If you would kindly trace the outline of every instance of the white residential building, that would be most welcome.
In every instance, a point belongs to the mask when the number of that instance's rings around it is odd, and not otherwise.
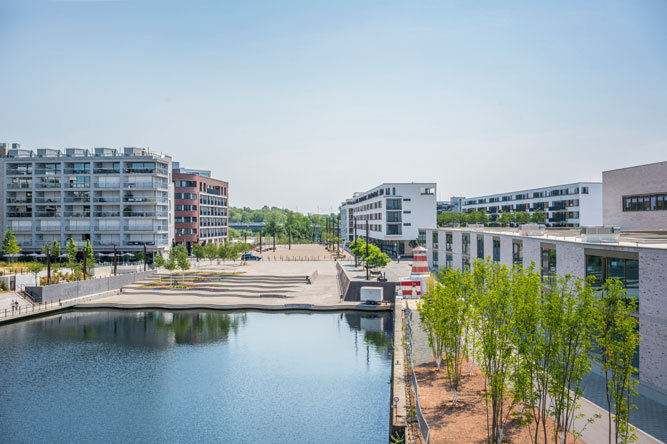
[[[68,148],[63,152],[52,149],[39,149],[35,152],[15,147],[0,151],[0,183],[2,183],[0,217],[3,233],[8,227],[13,230],[23,251],[39,251],[46,243],[57,240],[63,248],[69,237],[81,248],[89,239],[96,252],[112,252],[115,245],[120,252],[140,252],[145,246],[148,252],[164,252],[171,247],[174,237],[172,162],[171,157],[139,148],[125,148],[121,151],[109,148],[95,148],[92,154],[88,149]]]
[[[341,236],[346,243],[354,240],[356,227],[356,236],[367,238],[366,230],[368,222],[368,237],[372,243],[380,247],[383,251],[392,255],[412,255],[411,242],[415,245],[420,227],[436,225],[437,205],[435,183],[384,183],[365,192],[357,193],[341,204]]]
[[[547,216],[545,223],[547,227],[566,227],[597,226],[602,225],[602,182],[579,182],[568,184],[473,197],[464,198],[460,210],[467,212],[484,210],[493,220],[502,212],[517,212],[522,211],[531,213],[538,209],[542,210]]]

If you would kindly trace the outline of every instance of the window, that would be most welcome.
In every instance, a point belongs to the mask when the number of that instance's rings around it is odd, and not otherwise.
[[[401,213],[397,211],[388,211],[387,214],[387,222],[402,222]]]
[[[477,236],[477,258],[480,259],[484,259],[484,240],[483,236]]]
[[[447,254],[446,256],[446,260],[445,267],[449,269],[450,268],[452,268],[453,264],[453,257],[451,254]]]
[[[401,210],[402,208],[401,200],[399,199],[388,199],[386,205],[386,209],[389,210]]]
[[[392,187],[392,195],[396,195],[396,188],[394,187]]]
[[[399,224],[387,224],[387,235],[401,235],[402,233],[401,225]]]
[[[453,236],[451,232],[447,232],[446,235],[446,250],[448,251],[452,251],[452,241]]]
[[[618,279],[625,286],[626,292],[629,297],[639,297],[639,263],[637,259],[598,256],[594,255],[586,255],[586,275],[595,277],[593,287],[600,291],[603,283],[608,279]]]
[[[667,193],[658,193],[654,194],[629,196],[623,196],[623,202],[622,211],[626,212],[643,211],[662,211],[667,210]]]
[[[555,246],[542,246],[541,251],[541,272],[543,281],[547,282],[550,284],[552,283],[556,273],[556,251]]]
[[[500,239],[494,237],[493,242],[493,261],[496,262],[500,262]]]
[[[518,265],[522,265],[523,261],[523,252],[522,241],[520,240],[514,240],[513,243],[513,264]]]
[[[469,255],[470,245],[470,235],[468,234],[463,234],[462,237],[462,253],[465,255]]]
[[[589,188],[587,187],[582,187],[582,194],[588,194],[589,192]]]
[[[407,201],[411,201],[411,198],[404,198],[403,200],[407,202]]]

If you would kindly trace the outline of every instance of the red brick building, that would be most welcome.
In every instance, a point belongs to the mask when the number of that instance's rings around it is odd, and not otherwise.
[[[218,244],[228,238],[228,182],[210,178],[210,171],[185,169],[175,162],[173,170],[174,193],[175,243],[185,245],[189,252],[195,243],[205,244],[211,242]]]

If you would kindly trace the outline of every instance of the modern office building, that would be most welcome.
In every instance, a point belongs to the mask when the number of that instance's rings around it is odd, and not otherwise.
[[[607,171],[603,171],[603,219],[604,225],[620,227],[621,230],[667,230],[667,161]]]
[[[444,212],[461,212],[462,204],[466,198],[462,197],[452,196],[449,201],[437,201],[437,214],[440,214]]]
[[[368,191],[355,194],[341,204],[341,236],[344,242],[353,241],[355,233],[354,229],[356,225],[357,235],[366,238],[366,224],[368,221],[368,237],[372,243],[380,247],[383,251],[392,255],[411,255],[412,245],[416,245],[419,227],[436,226],[437,207],[435,183],[384,183]]]
[[[210,242],[218,244],[228,238],[228,195],[229,187],[227,182],[211,178],[211,172],[207,170],[196,170],[181,168],[178,162],[175,162],[173,175],[175,207],[175,243],[185,245],[189,252],[194,243],[204,244]]]
[[[171,157],[141,148],[125,148],[121,150],[109,148],[95,148],[92,152],[87,149],[67,148],[64,152],[52,149],[25,150],[16,145],[9,148],[3,146],[0,152],[0,183],[2,183],[0,217],[3,233],[8,227],[13,230],[23,251],[39,251],[47,243],[56,240],[62,245],[70,238],[81,248],[89,239],[96,252],[110,252],[115,247],[122,252],[139,252],[145,248],[150,252],[164,252],[170,248],[174,237],[172,208],[173,196]]]
[[[566,227],[597,226],[602,225],[602,184],[598,182],[580,182],[576,183],[474,197],[465,198],[461,206],[462,211],[467,212],[484,210],[490,217],[492,221],[502,212],[517,212],[521,211],[531,213],[538,209],[544,212],[547,217],[545,223],[547,227]]]
[[[622,233],[607,227],[586,227],[579,229],[545,229],[532,224],[517,228],[492,228],[472,225],[467,228],[431,228],[422,230],[422,240],[429,251],[428,262],[432,271],[440,267],[464,269],[471,267],[475,259],[490,257],[493,261],[510,266],[517,264],[527,266],[533,263],[540,269],[543,277],[546,281],[555,273],[562,275],[568,274],[583,278],[593,274],[598,286],[608,278],[616,278],[623,282],[629,295],[637,297],[639,302],[640,331],[642,338],[637,362],[640,380],[649,390],[654,388],[667,395],[667,297],[667,232],[639,233]]]

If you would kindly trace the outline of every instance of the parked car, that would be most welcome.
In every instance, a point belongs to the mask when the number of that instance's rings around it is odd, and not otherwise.
[[[262,257],[258,255],[255,255],[251,253],[245,253],[241,255],[241,260],[246,261],[250,261],[254,260],[258,261],[262,260]]]

